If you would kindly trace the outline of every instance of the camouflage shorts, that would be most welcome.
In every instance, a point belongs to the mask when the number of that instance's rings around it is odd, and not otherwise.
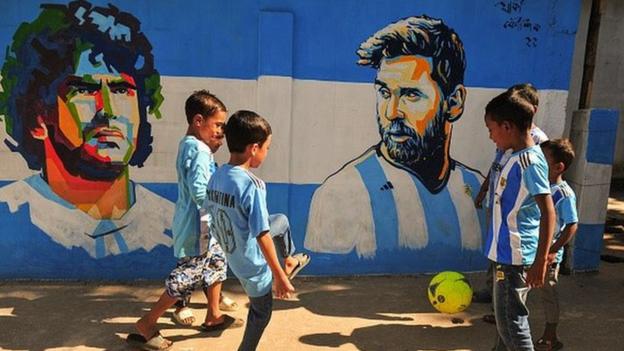
[[[185,257],[178,260],[177,266],[170,274],[165,283],[166,291],[170,296],[185,300],[190,296],[192,292],[198,288],[204,288],[226,279],[227,269],[226,257],[219,244],[214,240],[210,240],[210,246],[208,252],[199,256],[195,256]]]

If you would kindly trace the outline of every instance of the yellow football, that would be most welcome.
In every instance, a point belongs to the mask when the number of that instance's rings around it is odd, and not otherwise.
[[[433,307],[440,312],[450,314],[461,312],[468,308],[472,300],[472,289],[470,283],[462,274],[457,272],[445,271],[434,276],[429,285],[428,292],[429,300]]]

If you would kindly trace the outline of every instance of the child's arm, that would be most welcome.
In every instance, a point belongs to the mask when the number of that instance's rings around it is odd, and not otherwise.
[[[255,238],[273,274],[276,289],[275,293],[278,298],[290,298],[290,293],[295,291],[286,274],[283,270],[278,259],[273,241],[268,231],[265,231]]]
[[[572,223],[566,225],[561,233],[561,236],[554,242],[549,251],[550,252],[549,259],[551,255],[553,260],[554,260],[558,251],[564,246],[571,241],[571,240],[576,233],[578,227],[578,223]]]
[[[540,194],[535,196],[535,200],[539,208],[541,214],[540,219],[538,247],[535,260],[527,273],[526,281],[528,286],[538,288],[543,286],[547,269],[549,249],[553,236],[555,220],[555,212],[551,194]]]
[[[483,182],[477,195],[475,199],[475,207],[478,208],[482,208],[482,203],[488,190],[489,185],[490,181],[490,176],[491,172],[488,172],[488,174]]]
[[[209,166],[212,161],[209,156],[199,151],[191,161],[189,168],[186,175],[187,179],[186,181],[189,186],[189,192],[194,203],[199,206],[202,206],[206,197],[207,187],[211,174],[210,168]]]

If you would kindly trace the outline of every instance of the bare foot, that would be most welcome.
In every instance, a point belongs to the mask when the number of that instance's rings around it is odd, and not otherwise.
[[[184,326],[190,326],[195,322],[195,318],[191,310],[187,307],[180,307],[175,309],[174,316],[174,320],[180,324]]]
[[[204,324],[207,326],[211,326],[221,324],[224,322],[224,316],[225,315],[221,314],[217,317],[218,316],[212,316],[207,314]]]
[[[284,271],[288,277],[288,274],[289,276],[298,264],[299,263],[298,260],[291,256],[289,256],[284,259]]]

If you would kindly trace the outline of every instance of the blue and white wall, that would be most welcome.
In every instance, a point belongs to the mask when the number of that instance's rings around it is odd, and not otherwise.
[[[607,200],[609,196],[613,164],[615,155],[616,135],[618,129],[619,111],[606,109],[577,110],[573,116],[570,138],[575,148],[575,160],[566,174],[568,181],[578,198],[579,225],[573,244],[574,252],[572,262],[572,268],[581,271],[593,271],[598,270],[603,244],[603,239],[607,209]]]
[[[110,3],[136,16],[154,49],[155,64],[162,77],[164,102],[161,108],[163,119],[151,119],[154,139],[153,151],[142,168],[130,168],[130,178],[173,203],[177,197],[175,162],[178,140],[187,130],[183,109],[185,98],[196,89],[208,89],[222,99],[230,111],[241,109],[256,110],[271,122],[274,134],[270,155],[257,174],[268,183],[269,212],[283,212],[289,216],[297,248],[303,249],[311,196],[326,177],[380,140],[375,113],[374,69],[358,66],[355,52],[360,44],[379,29],[402,18],[422,14],[441,19],[459,35],[464,44],[467,64],[465,79],[467,98],[463,115],[454,125],[450,153],[453,158],[486,174],[494,151],[483,122],[484,107],[491,98],[515,83],[530,82],[540,90],[540,103],[536,123],[551,137],[561,137],[565,123],[565,112],[574,42],[579,13],[578,1],[537,0],[475,1],[442,0],[408,1],[348,0],[343,1],[247,0],[215,1],[93,1],[103,5]],[[315,254],[306,274],[416,273],[451,269],[467,271],[485,269],[485,260],[478,249],[465,250],[457,247],[424,251],[402,250],[378,254],[374,259],[361,258],[354,254]],[[67,261],[57,260],[45,269],[0,267],[0,278],[64,278],[109,279],[162,278],[174,265],[170,247],[160,245],[139,258],[128,256],[128,269],[119,271],[104,264],[92,264],[85,271],[79,267],[93,258],[86,256]],[[12,0],[0,2],[0,48],[8,46],[18,25],[37,17],[40,1]],[[21,157],[10,152],[3,143],[0,147],[0,186],[32,174]],[[35,230],[3,213],[0,240]],[[224,163],[228,156],[225,147],[216,156]],[[58,245],[50,240],[37,245]],[[62,256],[64,248],[59,247],[56,253]]]

